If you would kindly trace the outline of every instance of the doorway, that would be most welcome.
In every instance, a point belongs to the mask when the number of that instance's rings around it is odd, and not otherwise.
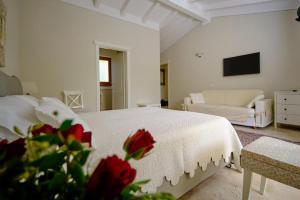
[[[100,95],[100,111],[122,109],[126,108],[125,101],[125,77],[124,75],[125,71],[125,52],[123,51],[109,49],[103,48],[99,48],[99,73]]]
[[[168,73],[168,64],[162,64],[160,67],[160,78],[161,100],[161,106],[164,108],[168,108],[169,102],[168,95],[169,97],[168,84],[168,78],[169,80]]]

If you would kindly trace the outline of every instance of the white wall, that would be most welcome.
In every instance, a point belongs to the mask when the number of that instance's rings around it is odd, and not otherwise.
[[[4,4],[6,7],[7,12],[6,25],[6,31],[5,52],[5,65],[6,67],[0,69],[1,70],[10,75],[20,76],[20,64],[19,57],[20,59],[19,50],[19,36],[20,32],[19,27],[19,23],[20,1],[18,0],[3,0]]]
[[[170,101],[171,107],[177,107],[189,93],[210,89],[239,88],[260,88],[264,90],[267,97],[272,98],[274,90],[293,89],[300,89],[300,83],[299,79],[300,71],[300,23],[295,21],[297,11],[293,10],[250,15],[245,15],[215,18],[210,24],[197,27],[165,52],[161,56],[161,62],[164,63],[170,60],[169,67]],[[223,77],[223,58],[241,55],[261,51],[261,74],[257,75],[248,75],[229,77]],[[204,53],[204,56],[200,59],[195,56],[195,53]]]
[[[22,78],[27,81],[35,81],[40,90],[40,96],[53,96],[62,98],[62,90],[83,90],[85,93],[85,105],[88,110],[96,110],[97,103],[96,66],[96,52],[94,42],[96,40],[100,42],[109,43],[130,48],[130,85],[131,97],[129,102],[131,107],[136,106],[136,103],[142,101],[158,102],[160,97],[159,74],[160,61],[159,60],[159,32],[106,16],[101,14],[63,3],[59,0],[22,0],[21,19],[21,68]]]

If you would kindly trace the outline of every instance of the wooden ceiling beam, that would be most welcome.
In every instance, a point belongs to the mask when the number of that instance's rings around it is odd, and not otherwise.
[[[149,7],[143,17],[142,18],[143,23],[144,22],[148,21],[149,17],[153,10],[154,10],[159,7],[160,7],[160,3],[158,2],[156,2],[152,4],[151,7]]]
[[[122,6],[120,10],[120,15],[123,16],[126,14],[126,9],[127,9],[130,2],[130,0],[125,0],[125,1]]]
[[[200,5],[200,4],[193,3],[188,1],[176,0],[158,0],[159,2],[176,10],[198,21],[200,21],[206,23],[210,21],[211,19],[209,15],[207,15]]]

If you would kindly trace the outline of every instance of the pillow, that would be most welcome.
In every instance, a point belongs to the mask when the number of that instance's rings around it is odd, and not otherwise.
[[[66,107],[66,106],[63,102],[56,98],[52,97],[42,97],[41,102],[50,102],[57,105],[62,107]]]
[[[83,127],[85,132],[90,131],[91,131],[90,127],[76,114],[68,107],[62,102],[55,98],[46,97],[42,98],[41,102],[39,106],[35,107],[35,112],[38,119],[43,123],[48,124],[54,127],[58,127],[65,119],[73,119],[73,124],[81,124]],[[58,111],[58,116],[54,116],[54,112]]]
[[[39,105],[39,99],[36,98],[36,97],[28,95],[15,95],[17,99],[18,98],[19,98],[25,101],[35,107]]]
[[[8,129],[1,126],[0,127],[0,141],[5,139],[9,141],[10,142],[14,141],[20,137],[20,136],[9,130]]]
[[[21,132],[25,135],[26,134],[29,127],[38,123],[38,120],[35,114],[34,108],[38,101],[36,98],[30,96],[14,95],[12,96],[0,97],[0,126],[1,126],[7,129],[13,133],[14,133],[14,126],[17,126]]]
[[[199,103],[205,103],[205,101],[202,93],[191,93],[190,96],[192,100],[193,105],[194,104]]]
[[[264,96],[265,95],[261,94],[259,95],[258,95],[249,102],[246,106],[248,108],[253,108],[255,106],[255,102],[261,100],[265,99],[264,98]]]

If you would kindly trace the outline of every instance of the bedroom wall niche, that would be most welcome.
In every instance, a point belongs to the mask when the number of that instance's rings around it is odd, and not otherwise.
[[[170,93],[170,104],[172,108],[179,108],[184,98],[193,92],[199,92],[209,89],[263,89],[267,98],[273,98],[275,90],[283,90],[300,89],[300,83],[299,79],[300,69],[299,65],[300,61],[299,53],[300,51],[300,29],[299,22],[295,21],[295,10],[280,11],[265,13],[223,17],[214,18],[211,23],[203,26],[200,25],[186,35],[174,45],[161,54],[161,63],[172,60],[171,69],[169,73]],[[225,58],[248,54],[255,52],[261,52],[260,65],[261,73],[257,74],[228,77],[223,77],[223,59]],[[205,52],[205,55],[200,59],[195,56],[195,52]]]

